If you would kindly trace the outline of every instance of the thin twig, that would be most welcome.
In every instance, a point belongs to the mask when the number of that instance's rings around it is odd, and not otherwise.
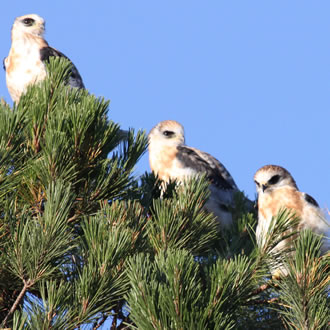
[[[255,305],[258,305],[271,304],[277,301],[279,298],[276,297],[268,300],[256,300],[252,302],[254,306]]]
[[[30,281],[24,281],[24,285],[20,293],[16,299],[13,305],[4,319],[1,324],[1,327],[5,327],[6,324],[9,317],[14,313],[17,308],[19,304],[23,298],[27,290],[31,285]]]
[[[116,329],[117,327],[117,325],[118,315],[122,307],[122,302],[118,301],[116,306],[114,310],[115,311],[113,317],[112,326],[111,324],[111,329]]]
[[[254,291],[253,290],[252,295],[256,295],[266,290],[271,287],[272,283],[271,281],[268,282],[262,285]]]
[[[108,317],[107,315],[103,315],[102,319],[93,327],[93,330],[95,330],[99,328],[106,320]]]
[[[78,217],[82,215],[82,212],[78,211],[76,212],[78,213],[76,213],[67,220],[68,223],[75,221]]]
[[[112,329],[116,329],[117,321],[117,314],[114,314],[112,323],[111,328]]]

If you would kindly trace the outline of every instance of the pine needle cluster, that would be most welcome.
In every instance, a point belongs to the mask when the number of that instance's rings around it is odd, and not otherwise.
[[[270,329],[326,329],[329,324],[329,255],[320,255],[321,238],[310,232],[297,232],[297,218],[284,209],[274,220],[269,233],[260,247],[256,246],[255,237],[256,215],[245,208],[243,195],[238,193],[233,226],[227,230],[220,228],[213,215],[206,213],[203,207],[208,197],[208,183],[205,178],[196,178],[177,189],[175,183],[170,184],[164,195],[160,196],[160,182],[150,173],[136,179],[133,171],[138,160],[146,150],[147,140],[145,132],[124,131],[110,119],[109,102],[91,95],[86,91],[69,88],[65,85],[71,65],[64,59],[51,59],[48,66],[49,77],[41,83],[30,87],[20,101],[11,108],[3,101],[0,106],[0,310],[1,328],[24,329],[97,329],[106,325],[112,329]],[[291,247],[280,253],[274,253],[274,247],[284,239],[292,240]],[[273,267],[284,267],[287,276],[272,277]]]

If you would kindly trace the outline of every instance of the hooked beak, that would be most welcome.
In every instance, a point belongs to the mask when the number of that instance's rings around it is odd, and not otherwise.
[[[262,186],[262,190],[263,192],[269,187],[267,186],[269,185],[265,184],[263,185]]]
[[[45,23],[43,22],[39,23],[37,23],[37,27],[39,32],[39,36],[43,36],[43,35],[45,31]]]

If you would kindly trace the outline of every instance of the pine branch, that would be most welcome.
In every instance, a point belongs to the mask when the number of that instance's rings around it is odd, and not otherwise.
[[[320,256],[320,251],[322,242],[322,238],[309,231],[303,230],[294,244],[295,250],[295,254],[293,258],[287,258],[286,265],[289,274],[276,283],[280,290],[280,300],[279,304],[284,309],[279,309],[279,313],[283,316],[283,320],[288,327],[294,329],[319,329],[325,327],[328,323],[328,317],[330,312],[328,299],[330,280],[329,276],[330,254]]]
[[[203,207],[208,194],[208,184],[205,178],[197,178],[184,185],[174,194],[173,199],[160,199],[154,200],[150,218],[147,224],[147,230],[149,239],[152,246],[156,253],[170,249],[185,249],[191,251],[196,255],[205,254],[212,249],[212,245],[214,245],[217,238],[218,228],[218,224],[213,215],[205,212]]]
[[[29,280],[25,281],[24,280],[24,285],[21,291],[17,297],[14,303],[10,309],[8,313],[4,319],[1,324],[1,327],[5,327],[8,319],[16,310],[24,297],[27,291],[34,283]]]
[[[147,138],[144,131],[124,131],[109,118],[109,101],[93,96],[86,91],[69,88],[65,84],[70,68],[69,62],[56,60],[48,65],[49,77],[39,84],[31,85],[12,110],[7,104],[0,104],[0,284],[2,292],[0,299],[1,318],[13,328],[50,329],[75,329],[90,326],[97,330],[112,316],[112,329],[138,328],[147,329],[264,328],[306,328],[317,329],[327,326],[329,285],[329,255],[320,255],[320,239],[304,234],[299,237],[296,230],[297,218],[284,211],[273,219],[269,232],[256,244],[255,232],[256,216],[251,208],[252,203],[242,194],[235,195],[234,224],[229,230],[220,230],[212,214],[206,214],[203,207],[208,196],[208,182],[200,178],[179,186],[174,182],[166,185],[167,191],[160,192],[158,179],[148,174],[142,177],[139,185],[133,174],[134,166],[146,150]],[[271,273],[278,268],[285,269],[287,275],[269,280]]]

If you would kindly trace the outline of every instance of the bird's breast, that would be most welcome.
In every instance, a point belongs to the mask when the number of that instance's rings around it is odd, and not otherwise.
[[[14,101],[18,101],[20,96],[26,89],[28,85],[32,84],[45,79],[46,75],[46,69],[44,64],[40,58],[40,52],[38,47],[23,47],[21,44],[16,47],[13,45],[7,58],[6,67],[6,80],[9,92],[12,97]]]
[[[286,187],[284,188],[277,189],[268,193],[262,194],[258,197],[258,204],[259,212],[263,218],[268,219],[277,215],[280,209],[284,208],[291,209],[295,212],[297,216],[301,216],[303,209],[303,205],[299,191],[293,188]]]
[[[196,174],[191,168],[185,167],[183,165],[177,158],[177,150],[173,148],[163,148],[158,150],[152,150],[149,153],[149,160],[151,169],[154,173],[158,175],[158,177],[164,181],[168,182],[170,180],[176,180],[182,182],[186,178]]]

